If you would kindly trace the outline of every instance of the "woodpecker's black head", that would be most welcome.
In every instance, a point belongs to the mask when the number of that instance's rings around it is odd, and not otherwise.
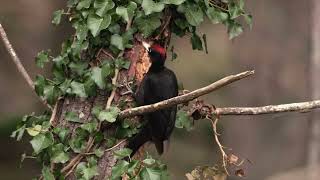
[[[161,46],[157,44],[150,45],[147,43],[143,42],[143,46],[147,49],[152,65],[152,66],[156,66],[160,67],[164,66],[166,58],[166,49]]]

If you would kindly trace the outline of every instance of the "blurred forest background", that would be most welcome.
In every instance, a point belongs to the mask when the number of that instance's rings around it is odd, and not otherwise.
[[[202,26],[200,31],[207,34],[209,49],[208,55],[203,52],[193,52],[188,39],[181,39],[174,37],[172,42],[175,46],[179,56],[177,60],[167,62],[168,66],[174,70],[186,89],[191,90],[204,86],[225,76],[252,69],[256,70],[254,77],[233,84],[204,97],[208,101],[219,107],[226,106],[255,106],[306,101],[311,99],[310,81],[311,19],[311,2],[307,0],[303,1],[297,0],[247,0],[247,8],[254,16],[253,30],[246,29],[245,33],[233,41],[229,41],[225,28],[221,25],[212,25],[208,23]],[[298,174],[304,173],[303,169],[306,163],[307,156],[308,122],[310,114],[306,113],[288,113],[279,115],[250,116],[242,117],[223,117],[221,121],[221,131],[224,145],[233,149],[236,154],[251,160],[253,164],[246,166],[247,174],[246,180],[281,179],[289,179],[286,174],[293,174],[297,178]],[[36,96],[29,88],[11,61],[1,42],[0,47],[0,167],[1,179],[30,179],[40,172],[37,163],[32,160],[26,160],[19,169],[20,155],[25,152],[31,152],[27,139],[22,145],[9,137],[16,124],[24,114],[43,111],[43,107]],[[38,51],[45,49],[50,49],[55,53],[59,51],[61,42],[72,32],[68,24],[57,27],[51,25],[52,11],[64,7],[65,1],[41,0],[0,0],[0,21],[6,29],[10,39],[27,70],[33,78],[38,73],[47,73],[36,68],[34,58]],[[166,157],[162,157],[163,161],[168,163],[172,180],[185,179],[184,174],[196,166],[205,164],[212,165],[218,161],[219,155],[211,135],[210,125],[208,121],[196,122],[193,131],[176,130],[172,139],[170,151]],[[229,179],[239,179],[233,176]]]

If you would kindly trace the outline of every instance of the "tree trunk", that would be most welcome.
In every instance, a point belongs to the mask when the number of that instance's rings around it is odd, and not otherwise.
[[[99,105],[105,107],[110,94],[106,92],[100,90],[95,97],[91,97],[84,100],[79,98],[69,97],[59,100],[57,107],[57,111],[56,118],[52,122],[53,126],[63,127],[67,127],[70,131],[72,136],[74,136],[75,131],[80,125],[76,123],[68,122],[65,117],[67,112],[75,112],[81,114],[80,118],[82,122],[87,122],[93,119],[92,108]],[[143,48],[137,41],[133,48],[125,52],[124,56],[131,62],[130,68],[127,70],[120,70],[117,80],[117,84],[120,84],[126,80],[135,80],[136,83],[139,84],[149,67],[149,61],[148,57]],[[126,146],[126,142],[123,142],[117,147],[111,151],[105,152],[103,156],[99,159],[98,164],[98,171],[99,175],[94,178],[100,180],[107,179],[111,174],[112,167],[116,164],[117,161],[113,154],[113,151],[118,150]],[[116,104],[119,100],[123,98],[127,100],[126,105],[128,109],[133,105],[133,96],[132,94],[123,96],[120,97],[121,91],[125,91],[125,89],[117,88],[116,94],[113,101]],[[115,132],[116,126],[117,125],[109,124],[102,129],[106,137],[114,132]],[[76,179],[74,171],[65,179]],[[78,161],[85,160],[85,157],[81,157]],[[73,159],[80,154],[74,154]],[[64,174],[67,174],[71,170],[67,170]],[[133,120],[137,121],[137,118],[133,118]],[[104,55],[97,55],[100,56],[106,56]],[[102,59],[107,57],[101,57]],[[90,151],[90,147],[88,151]]]

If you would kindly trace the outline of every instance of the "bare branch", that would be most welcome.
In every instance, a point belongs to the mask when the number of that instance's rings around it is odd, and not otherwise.
[[[217,114],[222,115],[253,115],[270,114],[288,112],[307,112],[313,109],[315,109],[320,108],[320,100],[316,100],[314,101],[304,102],[287,104],[275,105],[271,105],[259,107],[233,107],[217,108],[216,110]]]
[[[13,48],[2,25],[1,26],[1,22],[0,25],[0,35],[3,42],[5,46],[5,47],[10,55],[12,60],[15,64],[18,70],[26,81],[30,87],[32,89],[35,91],[34,83],[33,81],[26,70],[22,64],[22,63],[20,59]],[[42,98],[41,100],[45,106],[46,106],[50,109],[52,109],[50,105],[45,101]]]
[[[210,85],[183,95],[179,96],[163,101],[154,104],[128,109],[123,111],[119,113],[119,118],[125,118],[143,114],[145,113],[152,112],[179,104],[185,103],[193,100],[199,97],[212,92],[218,89],[234,82],[242,79],[252,75],[255,71],[247,71],[236,75],[232,75],[224,78]],[[215,111],[216,114],[223,115],[254,115],[269,114],[289,112],[307,112],[313,109],[320,108],[320,100],[315,100],[313,101],[296,103],[276,105],[272,105],[257,107],[231,107],[217,108]]]
[[[201,96],[205,95],[223,87],[234,82],[242,79],[252,75],[254,74],[254,71],[247,71],[236,75],[232,75],[224,78],[210,85],[196,90],[186,94],[179,96],[163,101],[150,105],[142,106],[125,110],[121,112],[120,111],[119,118],[133,117],[131,116],[141,115],[145,113],[152,112],[179,104],[185,103],[193,100]]]
[[[20,59],[17,55],[11,44],[3,27],[0,22],[0,34],[4,44],[13,61],[17,67],[17,68],[27,82],[29,86],[33,89],[34,89],[34,86],[33,81],[27,72],[22,64]]]

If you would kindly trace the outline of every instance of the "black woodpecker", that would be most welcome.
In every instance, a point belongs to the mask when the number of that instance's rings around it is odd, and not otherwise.
[[[144,42],[142,43],[147,50],[151,61],[151,66],[141,82],[140,86],[136,92],[136,101],[139,106],[147,105],[156,103],[164,100],[169,99],[178,95],[178,86],[176,77],[173,71],[165,67],[166,54],[166,50],[161,46],[157,44],[150,45]],[[133,151],[131,155],[132,156],[138,151],[140,147],[146,143],[146,142],[151,141],[155,144],[157,151],[160,155],[163,154],[164,150],[169,143],[169,139],[172,132],[175,126],[176,115],[177,109],[177,105],[172,107],[145,114],[142,119],[147,123],[142,128],[139,133],[129,140],[128,149],[129,147]]]

